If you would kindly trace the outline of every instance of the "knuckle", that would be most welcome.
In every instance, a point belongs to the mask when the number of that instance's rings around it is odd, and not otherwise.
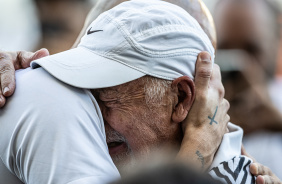
[[[227,109],[228,111],[230,108],[230,104],[228,100],[224,99],[223,102],[225,105],[225,106]]]
[[[224,88],[222,91],[221,87],[218,91],[220,99],[224,98],[225,93]]]
[[[230,117],[227,113],[226,118],[226,123],[225,121],[226,125],[229,121],[230,123]]]
[[[7,53],[9,52],[0,52],[0,61],[4,59],[9,59],[10,57],[11,56]]]
[[[207,101],[207,96],[206,95],[202,93],[198,93],[196,96],[197,101],[198,101],[202,103],[208,102]]]
[[[205,66],[201,66],[197,71],[196,69],[196,74],[200,77],[206,78],[210,78],[212,74],[212,68],[210,67]]]
[[[214,63],[214,69],[219,70],[220,70],[220,66],[218,64]]]
[[[208,68],[203,68],[203,67],[199,69],[197,73],[199,77],[204,78],[210,78],[211,76],[212,70]]]
[[[12,66],[8,63],[6,62],[2,64],[0,64],[0,74],[2,74],[13,70]]]
[[[279,182],[277,181],[272,177],[271,176],[269,180],[271,181],[269,183],[273,184],[277,184]]]
[[[225,89],[221,81],[220,86],[220,90],[222,93],[224,97],[225,94]]]
[[[215,73],[220,74],[220,66],[216,64],[214,64],[213,69],[214,74]]]
[[[24,52],[25,51],[18,51],[17,54],[17,61],[20,61],[24,62],[25,61]],[[21,63],[22,62],[20,62],[20,63]]]
[[[2,75],[1,78],[1,83],[2,85],[6,85],[14,81],[14,75],[13,74],[9,74],[7,75]]]
[[[270,169],[266,166],[263,166],[264,173],[268,173]]]

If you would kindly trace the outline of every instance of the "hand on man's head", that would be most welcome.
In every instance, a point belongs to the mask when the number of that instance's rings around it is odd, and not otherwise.
[[[6,98],[10,96],[14,93],[16,84],[15,83],[15,70],[28,68],[33,60],[35,60],[49,55],[49,53],[47,49],[41,49],[33,53],[25,51],[11,52],[0,52],[0,104],[0,108],[4,106],[6,102]]]
[[[227,112],[229,109],[229,105],[228,101],[224,99],[224,88],[221,82],[221,76],[219,67],[215,63],[212,67],[211,56],[206,52],[201,52],[198,56],[196,65],[195,82],[195,100],[186,119],[182,124],[184,135],[180,151],[178,155],[181,158],[185,159],[189,158],[188,162],[193,163],[202,170],[206,170],[211,165],[214,156],[219,146],[223,136],[228,131],[227,126],[230,118]]]

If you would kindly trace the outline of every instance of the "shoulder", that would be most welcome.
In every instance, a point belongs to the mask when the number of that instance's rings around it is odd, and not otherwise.
[[[17,117],[21,115],[26,114],[33,117],[36,116],[44,117],[52,115],[51,119],[56,118],[58,114],[63,113],[68,113],[68,116],[64,116],[60,115],[61,119],[67,118],[76,115],[82,114],[86,111],[92,111],[91,115],[96,114],[97,109],[93,107],[93,102],[96,106],[96,101],[91,98],[89,94],[85,90],[73,87],[63,83],[52,76],[42,68],[34,69],[34,70],[30,69],[22,70],[16,73],[17,80],[16,82],[17,87],[15,92],[13,96],[7,100],[7,104],[4,108],[0,110],[1,117],[2,119],[2,115],[10,118],[15,117],[9,114],[15,114]],[[70,113],[75,111],[77,113]]]
[[[19,127],[24,130],[28,128],[33,127],[42,130],[44,126],[47,130],[58,131],[61,126],[64,131],[75,128],[78,126],[89,127],[97,126],[96,129],[101,129],[103,134],[103,121],[101,117],[99,108],[94,98],[90,93],[83,89],[76,88],[63,83],[52,76],[43,69],[39,68],[34,70],[28,69],[17,72],[17,87],[13,96],[9,99],[8,99],[6,107],[0,110],[0,125],[5,128],[12,129]]]
[[[65,84],[59,81],[50,75],[41,68],[34,70],[23,70],[17,74],[17,88],[14,95],[9,99],[5,108],[0,110],[0,132],[2,143],[0,146],[0,152],[5,146],[11,146],[10,142],[13,140],[13,146],[23,145],[27,144],[38,136],[47,141],[56,138],[53,136],[60,135],[61,140],[77,140],[73,137],[87,135],[93,139],[93,136],[102,141],[104,141],[105,137],[103,126],[103,121],[100,115],[100,111],[95,102],[85,90],[72,87]],[[65,138],[61,137],[62,134]]]
[[[88,91],[72,87],[61,82],[50,75],[41,68],[34,70],[28,69],[17,73],[17,88],[15,94],[8,102],[6,107],[0,110],[0,133],[1,137],[0,154],[6,167],[23,181],[35,181],[33,183],[43,183],[49,181],[69,181],[100,175],[108,178],[109,173],[117,173],[108,153],[103,126],[103,121],[101,117],[99,108],[95,100]],[[50,172],[55,174],[49,175],[45,175]]]

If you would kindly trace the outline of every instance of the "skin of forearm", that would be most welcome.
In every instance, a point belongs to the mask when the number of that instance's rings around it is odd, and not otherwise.
[[[207,144],[209,140],[207,140],[207,139],[204,132],[197,130],[201,133],[197,133],[194,131],[192,135],[190,133],[186,133],[183,139],[181,146],[179,153],[178,151],[177,159],[180,160],[187,162],[187,164],[191,165],[191,164],[198,170],[202,172],[204,172],[209,168],[212,163],[214,156],[215,151],[216,153],[212,144],[213,143]]]

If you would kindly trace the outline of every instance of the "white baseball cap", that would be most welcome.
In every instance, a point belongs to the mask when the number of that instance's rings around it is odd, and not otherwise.
[[[214,49],[211,42],[196,20],[183,9],[175,5],[159,0],[133,0],[125,2],[102,14],[94,21],[92,22],[77,48],[46,57],[32,62],[31,65],[34,69],[39,65],[55,77],[68,84],[76,87],[93,89],[94,88],[104,88],[119,85],[139,78],[148,75],[162,79],[173,80],[185,75],[193,79],[197,57],[201,51],[208,51],[212,57],[212,63],[214,60]]]

